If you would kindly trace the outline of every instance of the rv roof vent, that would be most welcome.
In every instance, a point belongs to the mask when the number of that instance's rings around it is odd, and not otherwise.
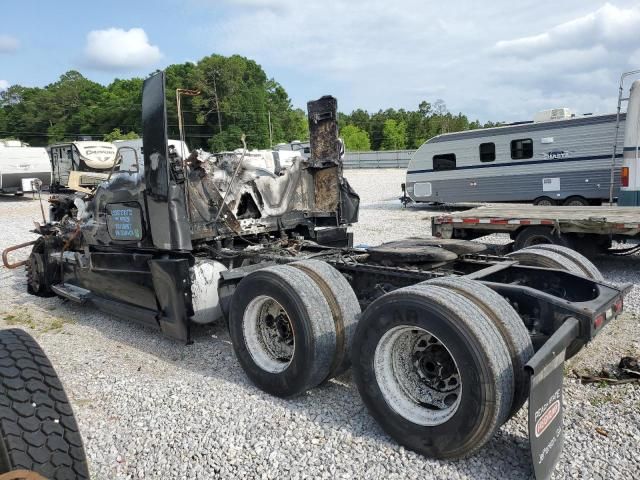
[[[569,108],[557,108],[553,109],[544,110],[539,112],[534,115],[534,122],[541,122],[557,120],[568,119],[572,117],[572,114]]]

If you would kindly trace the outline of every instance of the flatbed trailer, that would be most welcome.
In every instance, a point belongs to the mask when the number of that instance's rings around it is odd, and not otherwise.
[[[562,245],[581,251],[588,256],[606,251],[610,248],[612,240],[635,244],[640,240],[640,208],[636,207],[599,206],[563,207],[501,204],[482,206],[467,210],[440,215],[432,218],[432,234],[439,238],[473,239],[496,233],[508,233],[514,241],[513,246],[514,250],[546,243]]]
[[[8,258],[14,249],[33,246],[26,267],[28,292],[40,296],[57,296],[148,325],[177,340],[190,344],[194,325],[226,320],[236,357],[249,378],[264,391],[283,398],[301,394],[352,368],[354,381],[368,411],[392,438],[414,451],[436,458],[455,459],[476,453],[529,400],[529,434],[533,468],[537,478],[549,478],[562,452],[563,362],[603,331],[623,310],[623,298],[632,286],[608,284],[591,261],[569,248],[552,246],[555,250],[525,249],[527,259],[492,255],[478,242],[413,237],[367,248],[354,248],[347,226],[357,222],[359,198],[343,177],[335,97],[308,102],[311,154],[288,165],[253,168],[234,155],[211,158],[195,152],[186,160],[168,148],[164,73],[160,72],[144,80],[142,110],[145,171],[118,171],[91,194],[77,197],[71,205],[57,205],[64,211],[59,220],[36,226],[37,240],[4,250],[3,261],[9,269],[21,266]]]

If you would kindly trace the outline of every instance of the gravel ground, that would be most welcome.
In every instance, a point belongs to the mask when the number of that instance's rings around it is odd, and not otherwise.
[[[3,313],[12,312],[13,321],[36,336],[58,370],[75,410],[84,438],[93,479],[154,478],[422,478],[531,478],[526,431],[526,409],[510,420],[480,452],[471,458],[454,462],[435,461],[407,451],[386,436],[366,412],[348,374],[298,398],[284,401],[262,393],[249,382],[235,359],[225,328],[221,325],[196,329],[194,345],[186,347],[144,328],[56,298],[43,299],[26,295],[23,271],[0,270],[0,327],[9,325]],[[610,281],[636,283],[626,302],[627,312],[566,366],[565,448],[554,478],[638,478],[640,469],[640,389],[636,384],[607,387],[580,384],[572,378],[571,370],[596,372],[614,365],[622,355],[640,355],[637,321],[640,310],[640,257],[602,258],[596,262]],[[400,208],[398,199],[403,172],[398,170],[351,170],[346,173],[362,200],[359,224],[354,227],[356,244],[372,244],[412,235],[429,235],[429,218],[440,210],[422,207]],[[26,240],[34,235],[26,233],[40,214],[37,202],[26,198],[0,197],[0,248]]]

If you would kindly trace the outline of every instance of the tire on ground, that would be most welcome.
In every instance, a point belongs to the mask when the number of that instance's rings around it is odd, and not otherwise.
[[[536,226],[528,226],[521,229],[515,236],[514,250],[518,250],[538,245],[539,244],[555,244],[567,247],[571,247],[572,243],[571,239],[566,236],[559,235],[553,232],[552,227]]]
[[[585,198],[581,196],[571,196],[564,200],[563,205],[566,206],[587,206],[589,205],[589,201]]]
[[[508,416],[512,404],[514,387],[513,369],[507,347],[495,325],[476,304],[454,291],[437,286],[421,284],[395,290],[375,300],[365,311],[357,329],[352,355],[354,379],[361,396],[370,413],[387,433],[404,446],[427,456],[439,458],[458,458],[472,454],[484,445]],[[439,391],[425,386],[426,379],[436,382],[437,389],[454,388],[439,406],[433,403],[428,407],[425,403],[437,401]],[[452,371],[459,376],[459,384],[446,380]]]
[[[536,245],[534,249],[545,250],[559,254],[572,262],[579,267],[583,275],[597,281],[604,281],[604,277],[596,266],[586,257],[580,253],[572,249],[558,245],[544,244],[540,245]]]
[[[320,384],[329,374],[336,351],[336,332],[330,308],[320,288],[307,274],[297,268],[285,265],[279,265],[252,272],[239,282],[231,300],[229,316],[229,330],[234,350],[242,367],[250,379],[262,390],[276,396],[287,397],[299,394]]]
[[[55,371],[47,357],[34,339],[24,331],[17,329],[0,330],[0,474],[13,470],[32,470],[51,480],[74,479],[88,479],[89,475],[82,439],[69,402]]]
[[[509,418],[516,414],[524,404],[529,394],[529,376],[524,367],[533,355],[534,351],[529,333],[519,315],[504,297],[480,282],[463,277],[455,277],[451,276],[431,279],[423,283],[427,284],[436,285],[453,290],[475,303],[493,322],[498,329],[508,349],[514,373],[514,396],[510,411]]]
[[[326,381],[347,371],[350,366],[349,354],[355,333],[361,310],[358,300],[351,286],[344,276],[334,267],[325,262],[317,260],[304,260],[288,264],[301,270],[309,276],[320,288],[331,310],[336,332],[336,352],[328,375],[325,379]]]
[[[544,197],[540,197],[536,198],[533,202],[533,205],[548,206],[552,206],[557,205],[556,201],[549,197],[543,196]]]

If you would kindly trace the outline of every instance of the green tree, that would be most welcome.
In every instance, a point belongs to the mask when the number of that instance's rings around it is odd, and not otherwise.
[[[406,148],[407,139],[406,126],[405,122],[401,121],[399,122],[393,119],[388,119],[384,122],[383,131],[383,137],[381,146],[382,150],[397,150]]]
[[[119,128],[115,128],[109,133],[104,135],[103,140],[106,142],[112,142],[115,140],[124,140],[135,139],[140,138],[140,135],[133,131],[128,132],[123,134]]]
[[[346,151],[367,151],[371,148],[369,136],[366,131],[354,125],[347,125],[340,129],[340,135],[344,141]]]

